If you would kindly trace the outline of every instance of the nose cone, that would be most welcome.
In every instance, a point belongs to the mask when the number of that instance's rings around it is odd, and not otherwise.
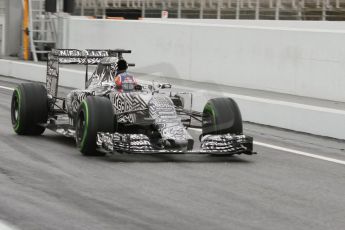
[[[186,148],[192,148],[193,144],[193,139],[187,131],[181,121],[181,119],[176,112],[175,107],[173,103],[170,98],[164,95],[154,95],[148,104],[149,108],[150,116],[154,119],[158,129],[162,137],[165,142],[167,148],[175,148],[180,150]]]

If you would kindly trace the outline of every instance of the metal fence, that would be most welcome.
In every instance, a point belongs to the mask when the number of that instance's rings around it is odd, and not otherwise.
[[[166,10],[169,14],[169,18],[193,18],[240,19],[261,19],[284,20],[345,20],[345,0],[76,0],[76,14],[80,15],[101,16],[105,17],[107,12],[112,9],[124,9],[141,10],[141,17],[161,17],[161,11]]]

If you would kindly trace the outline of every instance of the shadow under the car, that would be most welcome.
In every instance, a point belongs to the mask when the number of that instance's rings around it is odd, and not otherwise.
[[[59,134],[57,134],[53,132],[48,132],[50,133],[45,133],[42,135],[34,138],[39,138],[43,140],[50,141],[55,143],[62,144],[69,147],[75,147],[76,149],[76,143],[74,139],[69,137],[64,136]]]
[[[105,156],[99,156],[85,157],[92,160],[96,160],[107,162],[134,162],[153,162],[151,163],[169,162],[204,163],[208,162],[217,163],[222,163],[226,162],[231,163],[236,163],[249,164],[253,162],[245,155],[215,155],[192,153],[194,154],[141,154],[139,153],[135,154],[131,154],[123,153],[125,154],[115,153],[109,153]],[[48,132],[41,136],[35,137],[49,142],[52,142],[63,145],[66,147],[72,147],[79,153],[81,158],[84,157],[77,149],[74,138],[69,138],[52,132]]]
[[[217,155],[195,154],[120,154],[117,153],[113,154],[109,154],[105,157],[99,159],[109,162],[126,162],[130,163],[131,162],[135,163],[140,162],[144,162],[159,163],[164,162],[198,163],[204,163],[208,162],[217,163],[222,163],[226,162],[233,163],[243,163],[247,164],[253,162],[238,156],[222,155]]]

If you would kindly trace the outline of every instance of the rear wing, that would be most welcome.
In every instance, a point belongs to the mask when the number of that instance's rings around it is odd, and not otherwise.
[[[59,64],[79,64],[86,65],[86,77],[85,81],[87,81],[88,65],[96,65],[105,57],[117,57],[122,60],[124,53],[131,53],[131,50],[119,49],[112,50],[90,49],[83,50],[73,49],[53,49],[48,55],[47,65],[46,86],[48,94],[54,97],[57,97],[59,76]]]

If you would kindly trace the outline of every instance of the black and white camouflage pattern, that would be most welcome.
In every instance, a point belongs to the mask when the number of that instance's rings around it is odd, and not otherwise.
[[[154,119],[154,123],[161,135],[163,141],[172,141],[182,147],[186,147],[188,143],[192,138],[181,121],[181,119],[176,112],[175,107],[170,98],[165,95],[159,94],[153,94],[146,92],[135,92],[123,93],[112,90],[107,96],[113,104],[114,112],[118,123],[135,123],[137,120],[137,116],[146,116]],[[89,90],[73,90],[67,97],[66,102],[68,114],[72,117],[75,117],[81,102],[88,96],[98,95],[93,91]],[[147,145],[137,141],[145,149]],[[136,137],[138,139],[143,138],[143,136],[135,137],[137,136],[130,136],[132,138]]]
[[[154,119],[159,131],[164,139],[169,140],[181,141],[185,140],[192,139],[192,138],[182,123],[181,118],[177,115],[175,107],[173,103],[170,98],[164,95],[158,95],[153,95],[151,99],[148,104],[150,116]]]
[[[94,94],[90,91],[86,90],[73,90],[67,95],[66,100],[66,106],[68,114],[72,118],[76,116],[77,112],[82,101],[88,96],[92,95]]]
[[[181,115],[176,112],[176,108],[171,98],[165,94],[161,94],[156,90],[154,85],[143,90],[127,92],[119,92],[116,88],[114,78],[117,68],[116,64],[121,57],[110,56],[107,50],[88,50],[84,51],[74,50],[55,50],[50,56],[48,63],[47,74],[47,90],[53,95],[57,93],[54,87],[56,87],[55,80],[58,81],[58,70],[59,64],[75,62],[79,64],[92,63],[100,63],[86,85],[86,90],[73,90],[67,96],[66,101],[66,107],[70,123],[74,123],[79,108],[82,101],[89,96],[103,96],[108,98],[113,106],[116,122],[124,125],[139,124],[147,118],[152,123],[153,131],[159,133],[158,140],[156,135],[151,137],[143,134],[109,133],[98,133],[97,138],[97,146],[108,151],[114,152],[135,152],[148,153],[153,152],[164,153],[175,153],[192,152],[194,140],[188,132],[181,119]],[[251,153],[252,147],[252,139],[243,135],[236,135],[227,134],[223,135],[207,135],[202,138],[200,149],[196,152],[205,153],[229,153],[234,154],[239,153]]]
[[[90,65],[98,64],[104,57],[109,57],[109,51],[105,50],[90,50],[64,49],[55,49],[50,53],[53,55],[58,58],[59,63],[62,64],[86,64],[86,63]]]
[[[201,142],[201,149],[207,152],[226,152],[235,153],[239,152],[240,153],[251,152],[252,148],[252,139],[253,138],[243,135],[222,134],[224,135],[206,135],[202,137]]]
[[[252,151],[252,147],[247,145],[252,144],[252,138],[244,135],[233,135],[229,134],[219,135],[209,135],[202,137],[200,149],[193,150],[177,149],[158,149],[154,147],[147,136],[142,134],[131,134],[111,133],[107,133],[99,132],[97,136],[97,147],[113,153],[117,152],[120,153],[193,153],[216,154],[255,154]]]
[[[154,149],[151,143],[149,138],[145,135],[141,134],[132,134],[110,133],[98,133],[97,139],[97,143],[98,147],[103,148],[106,150],[114,152],[114,151],[119,152],[150,152],[154,151]]]
[[[46,82],[46,86],[48,94],[56,98],[58,93],[59,71],[59,64],[72,64],[95,65],[101,62],[105,58],[116,58],[121,59],[123,53],[130,53],[130,50],[124,50],[120,49],[114,50],[98,50],[88,49],[84,50],[70,49],[53,49],[48,55],[47,65]]]
[[[56,97],[57,95],[58,86],[59,72],[59,65],[58,58],[55,56],[51,54],[49,54],[48,57],[47,65],[46,82],[46,88],[49,95]]]

